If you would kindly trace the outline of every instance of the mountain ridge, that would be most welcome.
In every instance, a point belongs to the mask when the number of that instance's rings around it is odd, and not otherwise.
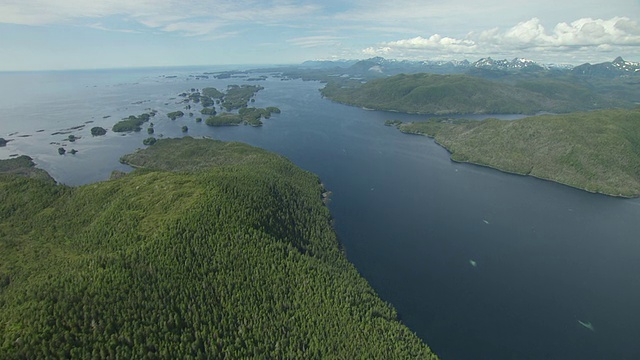
[[[496,71],[519,72],[544,71],[570,71],[573,75],[618,76],[640,74],[640,63],[625,60],[619,56],[614,60],[595,64],[585,63],[577,66],[563,64],[547,63],[542,64],[535,61],[521,57],[516,57],[510,60],[506,59],[495,59],[491,57],[484,57],[472,62],[466,59],[460,60],[403,60],[387,59],[379,56],[371,58],[358,60],[320,61],[308,61],[301,64],[301,66],[319,69],[339,69],[355,75],[371,75],[388,76],[403,73],[429,72],[434,73],[462,73],[475,69],[480,69]]]

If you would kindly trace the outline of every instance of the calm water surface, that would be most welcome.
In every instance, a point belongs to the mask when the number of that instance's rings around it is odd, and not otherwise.
[[[110,127],[121,118],[142,113],[150,107],[159,111],[154,121],[156,133],[169,137],[183,136],[179,128],[188,124],[190,136],[242,141],[283,154],[301,167],[317,174],[334,194],[329,206],[336,221],[336,230],[349,258],[385,301],[392,302],[407,325],[445,359],[640,359],[640,211],[640,202],[590,194],[558,184],[450,161],[447,152],[426,137],[406,135],[382,124],[388,119],[421,120],[425,117],[364,110],[321,99],[317,82],[285,81],[271,77],[267,81],[251,83],[242,78],[197,80],[189,75],[218,70],[189,68],[104,71],[0,74],[0,137],[14,140],[0,150],[2,159],[15,154],[28,154],[59,181],[73,186],[107,179],[112,169],[130,170],[117,162],[120,156],[141,147],[147,132],[122,135],[110,132],[104,137],[90,137],[90,126]],[[175,102],[178,92],[209,86],[224,88],[229,84],[259,84],[266,88],[257,94],[255,107],[278,106],[283,110],[258,129],[246,126],[217,128],[195,123],[194,116],[171,121],[164,114],[183,108]],[[68,131],[81,138],[73,144],[63,140],[69,135],[52,133],[81,125],[86,127]],[[57,155],[58,146],[78,149],[77,155]],[[579,323],[592,323],[593,331]]]

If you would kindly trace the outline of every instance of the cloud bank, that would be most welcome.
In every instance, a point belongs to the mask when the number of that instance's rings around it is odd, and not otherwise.
[[[524,52],[558,53],[570,50],[584,53],[591,52],[614,52],[626,47],[640,47],[640,27],[638,23],[626,17],[615,17],[607,20],[601,19],[583,18],[569,23],[561,22],[549,31],[541,23],[540,19],[535,18],[522,22],[506,30],[495,28],[479,32],[470,32],[463,38],[454,38],[434,34],[427,38],[421,36],[382,43],[378,46],[365,48],[362,52],[367,55],[381,55],[405,57],[422,57],[427,56],[454,57],[459,55],[468,56],[482,56],[494,54],[511,55],[518,56]]]

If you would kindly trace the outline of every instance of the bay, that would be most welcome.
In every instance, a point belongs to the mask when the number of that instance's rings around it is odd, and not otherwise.
[[[0,158],[26,153],[60,182],[73,186],[106,180],[113,169],[131,171],[117,159],[141,146],[147,131],[122,135],[109,131],[105,137],[91,137],[89,130],[93,125],[109,128],[121,118],[155,109],[160,112],[153,120],[156,136],[182,137],[181,127],[187,124],[189,136],[246,142],[284,155],[304,169],[317,173],[333,195],[329,205],[338,235],[348,257],[383,299],[395,305],[403,321],[445,359],[633,359],[640,358],[640,238],[640,202],[591,194],[551,182],[450,161],[448,153],[427,137],[404,134],[383,125],[385,120],[422,121],[424,116],[364,110],[331,102],[318,94],[322,84],[269,77],[266,81],[248,82],[246,78],[196,79],[194,75],[229,69],[209,68],[144,69],[0,74],[0,137],[13,140],[0,150]],[[256,95],[255,107],[278,106],[282,111],[257,128],[246,126],[214,128],[195,122],[198,112],[171,122],[165,113],[183,108],[176,95],[192,88],[211,86],[223,89],[230,84],[254,84],[266,87]],[[57,155],[60,146],[80,151],[76,154]],[[62,130],[81,138],[72,143],[65,141],[69,134],[54,134]]]

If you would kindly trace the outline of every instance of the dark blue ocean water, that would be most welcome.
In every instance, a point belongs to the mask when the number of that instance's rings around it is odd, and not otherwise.
[[[403,321],[445,359],[640,359],[640,201],[617,199],[588,193],[546,181],[504,173],[481,167],[450,162],[447,152],[426,137],[406,135],[383,125],[385,119],[421,120],[425,117],[364,110],[323,100],[317,90],[323,85],[315,82],[285,81],[272,77],[262,82],[247,82],[245,78],[195,80],[191,75],[220,70],[213,68],[182,68],[30,73],[0,73],[0,137],[14,140],[0,150],[2,159],[14,154],[27,154],[62,183],[76,185],[105,180],[113,169],[130,170],[117,162],[120,156],[141,147],[147,131],[125,135],[110,132],[104,137],[90,137],[91,126],[111,127],[119,118],[139,114],[152,107],[160,112],[154,119],[156,135],[171,137],[182,136],[180,128],[187,124],[191,136],[246,142],[284,155],[303,168],[318,174],[326,187],[334,192],[330,206],[337,232],[348,257],[383,299],[395,305]],[[224,88],[229,84],[258,84],[265,87],[256,97],[255,107],[278,106],[282,111],[257,128],[247,126],[211,128],[187,116],[172,122],[164,114],[183,108],[175,97],[186,89],[210,86]],[[72,144],[63,140],[69,135],[52,135],[54,132],[85,124],[84,128],[70,132],[81,138]],[[58,146],[78,149],[77,155],[57,155]],[[592,330],[579,323],[592,324]]]

